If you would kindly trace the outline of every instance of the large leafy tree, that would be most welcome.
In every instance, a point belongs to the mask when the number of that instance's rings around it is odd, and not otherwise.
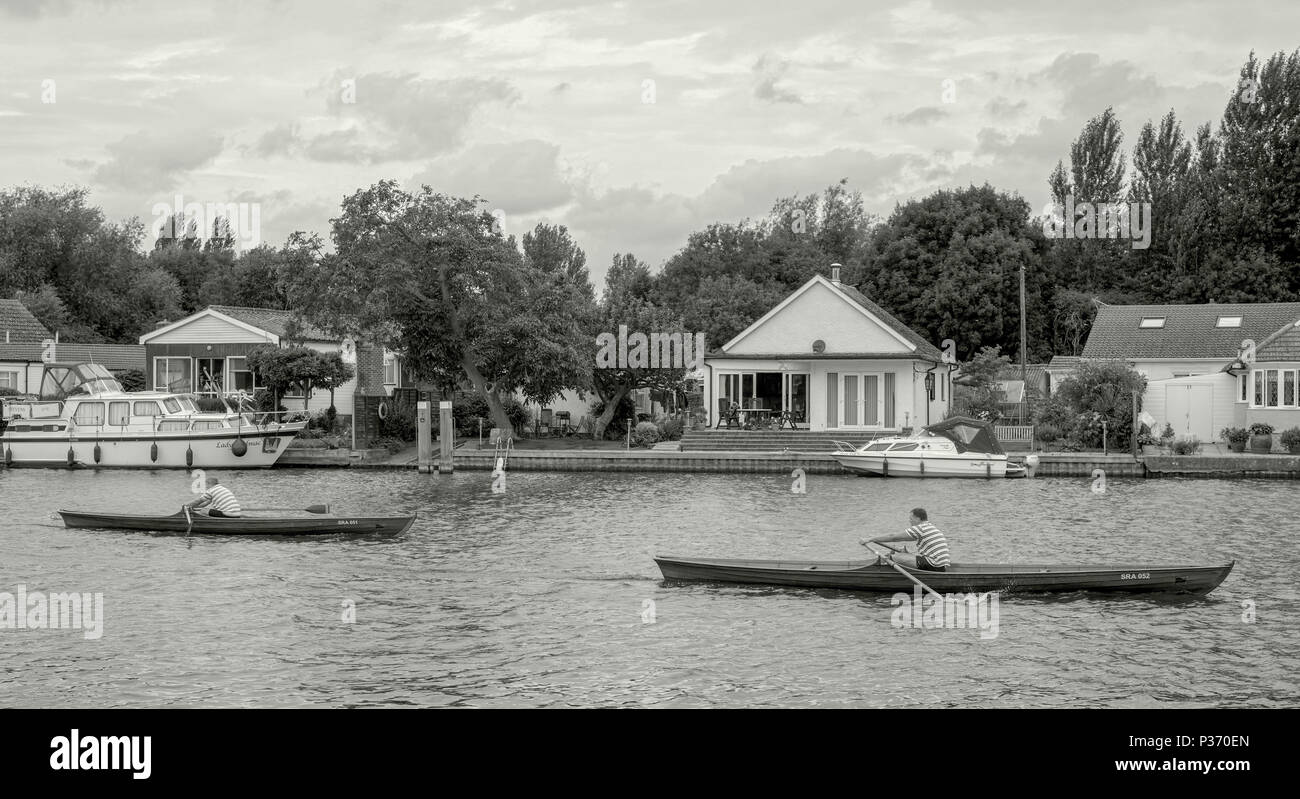
[[[318,240],[300,236],[296,249],[306,268],[297,273],[291,297],[309,320],[337,333],[384,343],[402,355],[418,378],[443,383],[466,379],[487,402],[495,425],[511,429],[501,398],[517,390],[533,401],[547,403],[566,389],[589,386],[593,346],[581,326],[580,299],[568,280],[563,281],[525,260],[512,239],[503,238],[479,200],[442,196],[426,186],[416,193],[402,190],[395,181],[384,181],[346,197],[339,217],[333,220],[334,256],[321,255]]]

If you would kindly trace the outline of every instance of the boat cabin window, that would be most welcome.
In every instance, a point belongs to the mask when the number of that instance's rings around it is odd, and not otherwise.
[[[913,442],[897,443],[890,449],[890,453],[916,450],[918,445]]]
[[[57,400],[79,394],[92,394],[121,391],[121,385],[106,368],[97,364],[80,364],[75,366],[55,365],[46,366],[41,385],[41,399]]]
[[[105,420],[105,404],[102,402],[82,402],[78,406],[74,414],[73,419],[77,425],[96,426],[103,425]]]
[[[223,421],[219,421],[210,420],[206,421],[194,421],[192,429],[197,430],[226,429],[229,426]]]
[[[135,401],[133,409],[133,414],[137,416],[159,416],[163,415],[162,409],[158,402],[154,401]]]
[[[870,452],[874,452],[887,450],[891,445],[887,442],[885,443],[872,443],[867,447],[865,451]]]
[[[161,432],[170,432],[183,431],[189,429],[189,424],[188,420],[164,420],[158,423],[158,430]]]
[[[167,398],[162,401],[168,413],[179,413],[182,408],[179,402],[173,398]]]
[[[115,401],[109,403],[109,411],[108,416],[110,425],[116,425],[121,426],[129,424],[131,403],[127,401]]]

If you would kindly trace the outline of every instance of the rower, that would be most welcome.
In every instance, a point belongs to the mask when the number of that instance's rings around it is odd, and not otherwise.
[[[918,569],[932,571],[946,571],[950,563],[950,555],[945,535],[940,530],[928,521],[928,513],[922,508],[916,508],[911,511],[909,519],[911,525],[901,534],[860,540],[860,544],[893,542],[898,541],[916,541],[918,545],[918,555],[898,554],[892,556],[895,562]],[[882,562],[878,556],[877,566]]]
[[[242,515],[240,505],[230,490],[219,484],[219,479],[211,478],[211,486],[197,499],[182,506],[187,508],[202,509],[206,507],[206,515],[215,518],[238,518]]]

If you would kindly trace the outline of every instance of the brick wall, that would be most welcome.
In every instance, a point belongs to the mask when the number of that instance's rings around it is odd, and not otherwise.
[[[384,374],[383,348],[377,345],[367,344],[358,344],[356,354],[357,387],[353,396],[353,448],[362,448],[366,446],[379,435],[379,425],[378,408],[386,396],[383,380]]]

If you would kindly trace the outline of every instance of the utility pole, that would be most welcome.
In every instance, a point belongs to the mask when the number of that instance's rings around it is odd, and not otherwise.
[[[1029,386],[1027,380],[1026,326],[1025,277],[1025,266],[1022,262],[1019,272],[1020,324],[1020,347],[1022,382],[1024,394],[1023,400],[1026,418],[1022,420],[1022,424],[1026,424],[1032,417],[1032,410],[1030,402]]]

